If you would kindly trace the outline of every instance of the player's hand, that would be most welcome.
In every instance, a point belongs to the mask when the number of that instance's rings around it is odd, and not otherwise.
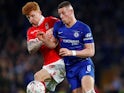
[[[46,33],[42,31],[38,31],[37,34],[37,38],[42,41],[45,42],[49,40],[53,37],[53,28],[52,28],[48,30],[47,29]]]
[[[38,31],[37,34],[37,36],[36,36],[40,41],[44,41],[46,34],[45,36],[45,32]]]
[[[53,35],[53,28],[50,28],[50,29],[46,31],[46,34],[49,39],[51,39]]]
[[[72,56],[72,51],[66,48],[61,48],[59,52],[59,55],[64,56]]]

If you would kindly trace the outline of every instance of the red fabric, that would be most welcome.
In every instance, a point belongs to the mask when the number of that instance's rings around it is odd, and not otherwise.
[[[96,87],[95,86],[95,91],[96,93],[100,93],[98,88]]]
[[[39,30],[45,32],[49,29],[53,27],[55,22],[56,22],[60,19],[58,19],[54,17],[50,16],[51,17],[46,17],[43,22],[42,22],[40,26],[36,27],[30,27],[28,31],[27,32],[27,41],[29,41],[31,39],[35,39],[36,37],[38,29]],[[47,47],[43,45],[42,45],[40,49],[38,50],[42,53],[44,61],[44,65],[47,65],[56,61],[61,58],[60,57],[58,54],[58,48],[54,49],[50,49]]]

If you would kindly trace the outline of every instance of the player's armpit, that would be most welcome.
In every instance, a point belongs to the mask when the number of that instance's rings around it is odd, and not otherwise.
[[[38,51],[39,48],[43,45],[42,41],[38,40],[38,38],[34,38],[36,39],[31,39],[28,41],[27,42],[27,48],[30,54],[32,54]]]

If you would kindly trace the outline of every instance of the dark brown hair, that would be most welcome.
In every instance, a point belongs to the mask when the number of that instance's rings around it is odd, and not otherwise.
[[[69,6],[72,4],[68,1],[64,1],[62,2],[58,5],[58,9]]]

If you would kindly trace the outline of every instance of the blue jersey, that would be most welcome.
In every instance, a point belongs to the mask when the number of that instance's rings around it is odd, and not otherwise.
[[[89,26],[80,21],[77,21],[72,27],[68,28],[62,23],[64,22],[60,21],[56,23],[55,22],[54,29],[53,33],[56,39],[57,38],[59,41],[61,49],[62,48],[66,48],[70,50],[83,50],[84,48],[84,44],[90,43],[94,43],[93,37],[90,29]],[[86,75],[90,75],[90,76],[94,77],[94,65],[91,59],[89,58],[82,58],[74,56],[66,56],[62,59],[64,59],[66,70],[66,75],[67,79],[71,86],[71,90],[73,90],[77,88],[81,87],[81,81],[82,77]]]
[[[56,38],[58,39],[60,43],[60,47],[63,48],[68,48],[70,50],[80,50],[84,49],[84,44],[88,43],[92,43],[94,42],[92,34],[90,29],[89,26],[84,23],[80,21],[77,21],[72,27],[68,28],[63,23],[62,21],[58,21],[60,22],[56,22],[56,24],[54,26],[54,31],[53,33],[55,37]],[[86,59],[90,59],[88,58],[83,58],[72,56],[68,56],[64,57],[64,60],[66,67],[73,66],[71,65],[78,64],[76,63]]]

